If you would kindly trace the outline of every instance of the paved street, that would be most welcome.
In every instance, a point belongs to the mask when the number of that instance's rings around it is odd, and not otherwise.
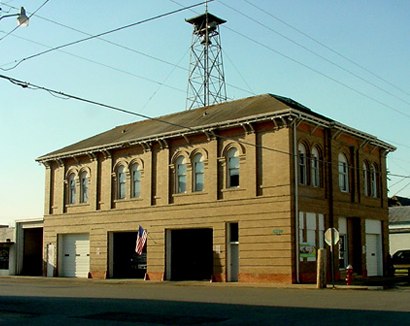
[[[290,288],[280,288],[264,285],[254,285],[190,282],[157,283],[138,281],[104,280],[106,281],[91,280],[3,277],[0,281],[0,324],[15,325],[30,323],[30,325],[66,325],[76,323],[83,325],[261,325],[352,325],[360,323],[364,325],[387,325],[410,324],[410,288],[389,290],[357,290],[335,289],[316,290],[313,286],[294,286]]]

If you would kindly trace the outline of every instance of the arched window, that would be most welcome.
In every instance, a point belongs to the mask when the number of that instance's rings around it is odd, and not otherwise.
[[[298,155],[299,173],[298,177],[299,181],[299,184],[306,185],[307,183],[307,174],[306,155],[306,147],[301,143],[299,143],[298,148]]]
[[[204,165],[203,158],[202,154],[199,153],[194,156],[193,161],[193,191],[197,192],[202,191],[203,191],[204,187]]]
[[[80,203],[87,203],[88,201],[88,186],[89,182],[88,173],[85,171],[83,171],[80,175]]]
[[[75,178],[75,174],[73,173],[71,173],[68,178],[68,198],[67,203],[70,204],[75,204],[76,202],[76,189]]]
[[[137,164],[133,164],[131,168],[131,176],[132,180],[131,182],[132,186],[131,193],[131,197],[135,198],[139,198],[141,194],[141,173],[140,166]]]
[[[240,172],[239,152],[236,148],[232,148],[228,150],[227,155],[227,167],[228,165],[227,174],[227,187],[230,188],[235,187],[239,187],[240,173]]]
[[[125,198],[126,188],[126,180],[125,167],[122,165],[118,167],[117,172],[117,199],[123,199]]]
[[[313,187],[319,187],[320,185],[320,156],[319,151],[317,147],[313,147],[311,155],[311,183]]]
[[[369,171],[368,164],[367,162],[363,162],[363,168],[362,166],[363,172],[363,189],[365,197],[370,195],[369,178]]]
[[[346,157],[344,154],[340,153],[338,156],[338,167],[339,183],[339,187],[340,191],[344,192],[348,192],[349,190],[349,175],[348,162]]]
[[[370,168],[370,184],[371,196],[375,198],[377,198],[378,194],[377,172],[377,166],[376,164],[372,164]]]
[[[186,191],[186,161],[184,156],[179,156],[177,160],[176,161],[176,193],[185,193]]]

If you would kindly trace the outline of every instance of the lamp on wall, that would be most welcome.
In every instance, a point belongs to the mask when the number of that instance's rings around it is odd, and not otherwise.
[[[21,7],[20,12],[15,14],[9,14],[0,16],[0,20],[10,17],[17,17],[17,25],[23,27],[27,27],[29,24],[29,18],[26,14],[24,7]]]

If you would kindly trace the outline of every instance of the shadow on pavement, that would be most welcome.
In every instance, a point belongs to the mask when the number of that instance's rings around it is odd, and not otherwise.
[[[25,324],[36,325],[71,325],[75,324],[84,325],[178,325],[275,325],[345,325],[349,324],[378,325],[410,324],[410,314],[406,312],[336,309],[311,308],[277,307],[229,304],[202,303],[171,301],[147,300],[111,299],[45,297],[20,297],[9,296],[0,298],[0,324],[13,325]]]

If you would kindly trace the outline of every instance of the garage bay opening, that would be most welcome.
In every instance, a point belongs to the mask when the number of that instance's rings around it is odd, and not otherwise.
[[[113,234],[112,240],[113,242],[113,264],[112,277],[117,278],[144,278],[147,268],[147,241],[145,244],[142,254],[138,255],[135,250],[136,248],[136,241],[138,232],[118,232]]]
[[[167,273],[167,278],[173,280],[209,280],[212,278],[213,270],[213,230],[209,228],[200,228],[196,229],[167,230],[167,244],[170,248],[167,248],[167,266],[169,270]]]

